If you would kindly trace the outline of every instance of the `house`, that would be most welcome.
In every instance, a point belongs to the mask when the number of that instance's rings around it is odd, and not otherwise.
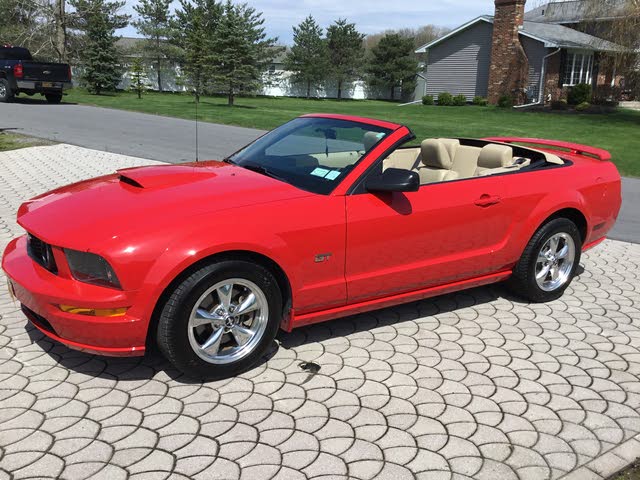
[[[615,1],[608,14],[585,21],[586,5],[583,1],[552,2],[525,13],[525,0],[495,0],[495,14],[481,16],[470,21],[439,38],[419,48],[416,53],[427,53],[425,94],[437,95],[442,92],[465,95],[469,101],[475,96],[487,97],[491,103],[496,103],[501,96],[510,94],[518,104],[529,104],[560,99],[570,87],[584,82],[595,86],[610,85],[620,80],[613,71],[606,71],[599,61],[605,56],[619,51],[623,48],[596,35],[620,14],[620,3]]]

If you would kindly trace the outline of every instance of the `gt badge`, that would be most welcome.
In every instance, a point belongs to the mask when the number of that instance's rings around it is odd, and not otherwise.
[[[328,261],[331,258],[332,254],[333,253],[327,253],[325,254],[319,254],[315,256],[315,263],[320,263]]]

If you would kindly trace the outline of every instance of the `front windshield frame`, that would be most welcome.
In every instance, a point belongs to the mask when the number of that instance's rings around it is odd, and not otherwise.
[[[391,134],[394,130],[373,124],[332,117],[316,116],[307,116],[294,119],[260,137],[250,144],[228,157],[225,161],[277,179],[300,189],[318,194],[330,195],[357,165],[361,163],[376,146]],[[298,153],[288,154],[287,150],[295,147],[304,149]],[[368,141],[364,139],[365,134],[369,136]],[[327,166],[327,162],[331,162],[332,166]],[[278,148],[283,151],[278,155]],[[314,150],[321,147],[322,151]]]

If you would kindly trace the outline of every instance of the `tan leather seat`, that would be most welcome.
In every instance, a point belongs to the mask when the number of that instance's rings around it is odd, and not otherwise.
[[[476,176],[484,176],[490,174],[489,170],[498,169],[503,169],[510,166],[514,163],[513,148],[505,145],[490,144],[483,147],[478,158],[478,166],[475,173]]]
[[[409,170],[414,170],[419,163],[420,152],[420,148],[411,148],[407,149],[399,149],[390,154],[383,162],[383,171],[389,168],[393,168]]]
[[[420,181],[421,185],[432,183],[455,180],[459,178],[459,174],[451,169],[453,165],[453,161],[444,143],[435,139],[428,139],[422,142],[421,149],[421,165],[417,170],[420,176]]]
[[[475,175],[478,164],[478,159],[481,149],[476,147],[461,145],[459,140],[457,139],[440,138],[439,140],[445,145],[449,154],[453,161],[452,169],[459,174],[460,178],[470,178]]]
[[[373,148],[384,136],[384,134],[370,131],[364,134],[363,139],[363,144],[366,153]]]

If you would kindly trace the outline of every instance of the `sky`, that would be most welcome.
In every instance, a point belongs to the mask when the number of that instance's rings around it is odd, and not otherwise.
[[[345,18],[355,23],[361,33],[370,34],[392,29],[410,27],[414,28],[428,24],[451,28],[456,27],[480,15],[493,13],[494,0],[244,0],[257,10],[263,12],[267,33],[271,36],[279,38],[279,44],[292,44],[292,26],[298,24],[311,13],[324,29],[338,18]],[[117,32],[124,36],[138,36],[132,26]],[[127,0],[126,12],[132,13],[136,0]]]

